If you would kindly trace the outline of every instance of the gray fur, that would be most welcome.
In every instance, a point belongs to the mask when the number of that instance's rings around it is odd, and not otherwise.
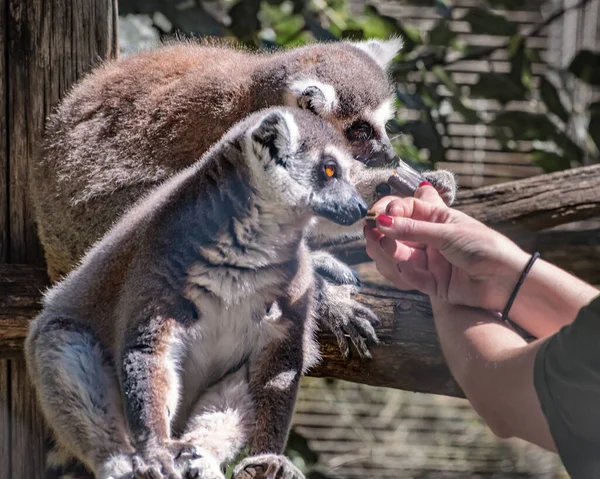
[[[363,218],[368,208],[348,178],[352,161],[332,126],[299,109],[274,109],[255,113],[236,125],[199,161],[151,191],[116,224],[84,257],[80,266],[45,294],[42,313],[32,322],[25,346],[27,364],[43,413],[62,451],[80,461],[100,479],[204,477],[208,479],[224,479],[219,467],[247,444],[251,455],[280,469],[289,463],[280,456],[286,442],[300,377],[319,360],[314,313],[314,269],[303,237],[313,215],[324,215],[346,225]],[[323,172],[325,160],[337,162],[336,176],[328,179]]]

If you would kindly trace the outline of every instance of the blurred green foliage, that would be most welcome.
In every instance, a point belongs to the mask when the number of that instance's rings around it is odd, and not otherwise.
[[[526,151],[534,161],[548,172],[596,162],[600,159],[600,102],[577,106],[572,95],[577,81],[600,86],[600,52],[580,51],[566,69],[558,69],[545,63],[530,46],[529,37],[539,31],[524,32],[504,14],[508,10],[522,8],[522,2],[515,0],[481,0],[480,6],[463,9],[457,14],[451,0],[404,0],[405,4],[433,7],[438,17],[429,31],[423,31],[413,25],[382,14],[372,5],[366,4],[360,14],[351,14],[347,0],[120,0],[121,13],[158,13],[169,22],[155,21],[163,34],[208,35],[231,37],[249,46],[258,48],[291,47],[311,42],[344,39],[386,38],[393,34],[400,34],[405,39],[405,46],[393,65],[392,74],[397,83],[398,116],[389,126],[390,135],[400,156],[414,164],[430,167],[446,159],[448,124],[458,114],[467,124],[491,126],[504,151]],[[457,85],[446,68],[463,60],[488,60],[497,50],[505,50],[511,70],[504,73],[490,71],[479,74],[477,81],[469,86]],[[506,41],[499,47],[482,47],[467,44],[453,28],[452,21],[467,23],[471,34],[500,37]],[[478,99],[497,101],[498,109],[491,115],[481,113],[473,104]],[[533,63],[544,65],[544,75],[539,78],[532,76]],[[559,20],[564,12],[555,12],[551,20]],[[579,8],[589,2],[583,0],[570,9]],[[414,111],[409,120],[401,112]]]

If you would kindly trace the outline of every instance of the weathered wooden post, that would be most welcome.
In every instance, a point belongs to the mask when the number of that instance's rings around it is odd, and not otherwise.
[[[43,265],[43,256],[37,238],[28,195],[27,178],[28,164],[34,154],[46,117],[72,83],[99,61],[117,53],[117,0],[0,0],[0,262]],[[26,378],[23,358],[18,355],[0,361],[0,479],[30,479],[42,477],[43,465],[43,424],[32,391]]]

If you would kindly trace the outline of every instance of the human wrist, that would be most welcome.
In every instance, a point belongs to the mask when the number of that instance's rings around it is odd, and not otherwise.
[[[510,241],[511,244],[498,246],[502,252],[502,256],[496,260],[495,264],[491,264],[489,274],[493,275],[495,281],[490,282],[491,287],[488,291],[489,296],[485,301],[483,307],[491,311],[498,312],[502,312],[505,308],[515,288],[524,269],[532,256]]]
[[[516,297],[508,316],[513,321],[537,337],[545,337],[556,332],[562,327],[572,322],[581,308],[586,305],[599,294],[598,290],[592,286],[567,272],[541,259],[538,259],[527,276]]]

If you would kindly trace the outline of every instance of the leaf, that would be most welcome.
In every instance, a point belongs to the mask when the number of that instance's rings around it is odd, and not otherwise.
[[[473,34],[490,35],[511,36],[518,33],[518,27],[516,23],[508,20],[503,16],[495,14],[478,7],[474,7],[469,9],[467,13],[461,19],[469,23]]]
[[[400,103],[405,107],[409,109],[423,111],[427,110],[427,106],[424,102],[421,96],[417,94],[412,94],[397,90],[396,95]]]
[[[477,98],[488,98],[498,100],[500,103],[505,104],[511,101],[526,100],[526,90],[524,86],[513,81],[509,75],[500,73],[491,73],[487,72],[480,74],[479,79],[476,84],[471,87],[471,96]]]
[[[555,143],[561,148],[565,157],[573,164],[582,164],[584,157],[584,153],[582,149],[568,136],[564,133],[557,130],[554,139]]]
[[[596,113],[600,114],[600,101],[596,101],[598,102],[591,103],[588,108],[591,114],[596,114]]]
[[[432,67],[432,72],[452,93],[456,93],[458,89],[457,85],[443,68],[439,66]]]
[[[431,45],[436,45],[447,46],[457,37],[457,33],[454,32],[450,29],[448,20],[443,19],[438,21],[432,29],[428,33],[428,43]]]
[[[454,109],[456,111],[461,115],[466,123],[473,124],[479,124],[481,121],[481,119],[476,111],[466,105],[465,104],[465,99],[459,96],[454,96],[451,98],[451,102]]]
[[[503,111],[496,116],[490,123],[491,126],[501,129],[513,140],[534,140],[549,141],[554,139],[559,134],[555,126],[546,115],[532,113],[521,111]]]
[[[589,123],[588,127],[588,131],[591,137],[599,150],[600,148],[600,107],[599,110],[592,112]]]
[[[378,10],[373,5],[367,5],[364,10],[365,14],[365,19],[362,23],[362,27],[365,37],[370,38],[383,38],[387,39],[391,35],[397,32],[397,22],[394,18],[380,14]]]
[[[553,84],[544,75],[540,80],[540,92],[541,98],[550,112],[554,114],[564,122],[567,123],[569,119],[569,114],[562,103],[559,93]]]
[[[587,50],[580,50],[572,61],[569,67],[569,71],[582,80],[592,85],[600,85],[600,52],[594,52]]]
[[[411,25],[405,25],[398,21],[396,30],[399,35],[403,38],[404,42],[402,50],[403,54],[409,53],[415,49],[415,47],[423,44],[423,39],[421,33],[419,29]]]
[[[532,50],[526,47],[525,38],[520,35],[516,35],[511,38],[509,49],[511,67],[511,71],[509,75],[514,82],[523,85],[527,91],[530,91],[532,87],[532,70],[531,66],[532,62]]]
[[[311,31],[317,41],[329,41],[338,40],[338,37],[329,30],[323,27],[316,19],[314,14],[307,12],[304,15],[304,21],[307,28]]]
[[[543,168],[546,173],[550,173],[567,169],[571,167],[569,160],[562,156],[556,153],[549,152],[541,150],[537,150],[530,153],[530,157],[534,163]]]
[[[446,19],[450,19],[452,14],[453,7],[450,0],[435,0],[434,3],[435,10],[437,14]]]
[[[258,18],[258,12],[260,8],[260,0],[253,0],[249,1],[245,0],[241,0],[230,9],[229,14],[231,21],[230,30],[236,37],[243,41],[252,41],[256,34],[260,28],[260,24]]]

